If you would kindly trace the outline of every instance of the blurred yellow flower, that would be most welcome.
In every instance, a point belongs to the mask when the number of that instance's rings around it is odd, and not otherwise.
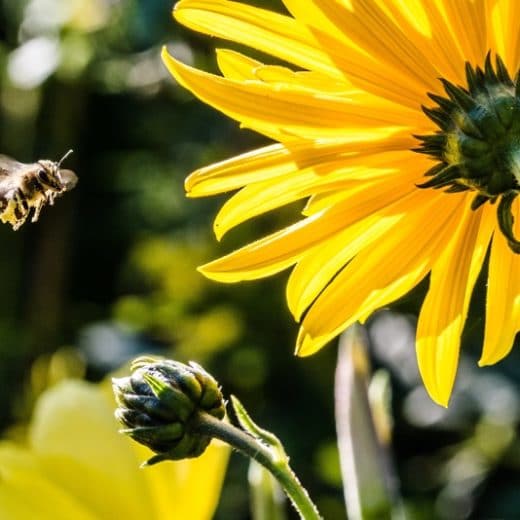
[[[119,426],[114,417],[115,404],[109,385],[96,385],[76,380],[68,380],[57,385],[44,393],[37,403],[28,434],[27,447],[4,441],[0,445],[0,517],[4,520],[37,519],[61,520],[168,519],[210,519],[217,505],[229,451],[226,446],[214,442],[200,458],[175,462],[167,462],[141,469],[139,464],[151,457],[150,451],[118,433]]]
[[[277,143],[196,171],[186,181],[188,196],[197,197],[237,190],[217,215],[214,226],[217,238],[244,221],[297,200],[306,200],[302,220],[200,268],[207,277],[227,283],[266,277],[294,265],[287,286],[288,306],[301,325],[296,350],[302,356],[314,353],[352,323],[365,320],[374,311],[400,298],[430,274],[429,290],[420,313],[417,334],[417,360],[426,387],[435,402],[447,405],[457,370],[460,341],[473,289],[490,246],[487,280],[486,326],[481,365],[496,363],[509,352],[520,323],[520,244],[513,217],[517,214],[520,171],[518,82],[511,79],[518,70],[520,55],[520,4],[515,0],[387,0],[282,0],[290,16],[227,0],[182,0],[174,8],[174,19],[192,29],[251,47],[276,58],[276,65],[265,64],[233,50],[217,49],[217,60],[222,76],[212,75],[180,63],[164,51],[163,60],[176,80],[205,102]],[[298,70],[278,64],[280,59]]]

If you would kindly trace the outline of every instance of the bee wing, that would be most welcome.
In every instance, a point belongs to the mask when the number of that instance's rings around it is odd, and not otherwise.
[[[24,164],[4,155],[0,155],[0,197],[4,196],[9,191],[15,186],[18,179],[25,172],[33,167],[33,165]]]
[[[28,165],[19,162],[15,160],[10,157],[4,155],[0,155],[0,175],[4,176],[9,175],[14,172],[26,168]]]
[[[66,191],[68,191],[75,187],[78,181],[78,179],[76,175],[72,170],[66,169],[60,169],[60,176],[63,183]]]

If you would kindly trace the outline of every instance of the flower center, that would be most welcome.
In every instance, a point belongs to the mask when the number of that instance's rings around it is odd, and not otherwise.
[[[497,218],[499,226],[513,252],[520,253],[520,242],[515,237],[513,231],[514,219],[511,210],[512,203],[520,192],[520,73],[512,80],[501,58],[497,56],[495,68],[488,53],[483,70],[479,67],[473,68],[468,62],[465,67],[467,87],[457,86],[441,78],[447,97],[427,94],[438,105],[433,108],[422,107],[425,113],[440,129],[432,135],[416,136],[422,142],[415,151],[429,155],[439,162],[424,175],[432,177],[418,187],[423,188],[445,189],[450,193],[471,190],[477,192],[471,206],[474,211],[486,202],[495,203],[498,199]]]

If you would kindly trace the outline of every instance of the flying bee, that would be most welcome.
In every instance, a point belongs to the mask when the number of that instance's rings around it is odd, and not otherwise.
[[[72,189],[77,184],[77,177],[73,171],[65,169],[60,169],[62,163],[73,151],[69,150],[58,162],[47,160],[40,160],[31,164],[24,164],[4,155],[0,155],[0,220],[5,223],[11,223],[13,230],[19,229],[24,223],[32,211],[31,222],[36,222],[39,217],[41,210],[45,204],[53,205],[55,198]]]

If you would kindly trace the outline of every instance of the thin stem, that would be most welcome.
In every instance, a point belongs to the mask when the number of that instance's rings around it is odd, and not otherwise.
[[[230,424],[217,419],[206,413],[200,412],[190,422],[190,429],[195,432],[217,438],[225,442],[261,464],[277,479],[303,520],[323,520],[316,507],[289,466],[287,459],[274,460],[271,451],[244,431]]]

